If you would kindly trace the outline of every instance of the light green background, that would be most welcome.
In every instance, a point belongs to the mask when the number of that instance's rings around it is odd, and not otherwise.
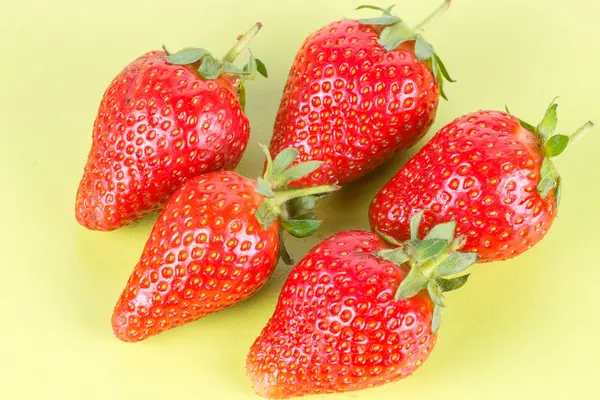
[[[237,171],[250,176],[258,175],[263,167],[256,141],[267,142],[289,66],[301,42],[312,31],[335,19],[360,15],[352,10],[360,0],[251,1],[157,0],[85,0],[21,1],[0,0],[0,225],[0,399],[255,399],[244,371],[246,351],[270,315],[289,267],[281,265],[268,286],[246,303],[138,344],[123,344],[113,337],[109,319],[115,302],[144,245],[155,217],[112,233],[89,232],[75,223],[73,209],[75,193],[91,140],[92,124],[103,90],[118,71],[138,55],[165,44],[172,49],[196,44],[222,54],[242,31],[258,20],[266,25],[251,47],[268,64],[271,77],[248,84],[248,113],[253,129],[251,143]],[[411,378],[376,389],[333,396],[329,399],[480,399],[589,398],[599,391],[598,288],[600,273],[598,258],[600,127],[565,153],[557,163],[565,182],[560,215],[542,243],[513,261],[475,266],[470,284],[449,298],[437,346],[428,362]],[[559,129],[569,133],[590,117],[600,123],[599,1],[591,0],[458,0],[427,35],[460,83],[447,87],[451,102],[442,102],[432,133],[458,115],[481,108],[503,108],[506,103],[525,120],[537,121],[554,95],[561,95]],[[415,147],[369,177],[348,186],[323,203],[324,227],[318,236],[291,244],[291,253],[298,259],[320,239],[342,229],[367,227],[367,206],[374,194],[415,151]],[[398,0],[397,11],[411,23],[416,23],[441,0]]]

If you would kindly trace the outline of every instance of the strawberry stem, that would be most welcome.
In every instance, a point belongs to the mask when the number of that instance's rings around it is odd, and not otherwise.
[[[262,23],[258,22],[250,28],[246,33],[239,38],[237,42],[225,55],[222,60],[224,62],[233,62],[242,51],[259,31],[262,27]]]
[[[442,4],[431,14],[415,27],[414,31],[416,35],[422,34],[432,23],[447,11],[451,4],[451,0],[445,0],[443,4]]]
[[[320,186],[289,190],[277,193],[274,198],[267,200],[272,202],[276,205],[280,206],[289,201],[290,200],[304,196],[319,195],[327,193],[330,193],[339,189],[338,185],[322,185]]]

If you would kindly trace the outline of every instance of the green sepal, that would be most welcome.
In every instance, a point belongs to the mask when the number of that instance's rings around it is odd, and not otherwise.
[[[419,211],[412,216],[410,220],[410,236],[411,240],[418,240],[419,231],[419,227],[425,211],[427,211],[424,209]]]
[[[307,219],[305,220],[284,220],[281,222],[284,229],[293,236],[299,238],[304,238],[309,236],[313,234],[317,231],[320,226],[322,221],[313,219]]]
[[[433,46],[426,41],[420,35],[415,38],[415,55],[418,60],[422,62],[428,60],[433,56],[434,52]]]
[[[293,162],[297,159],[298,155],[298,150],[294,148],[288,148],[281,151],[273,160],[271,175],[275,176],[280,175],[287,169],[288,169]]]
[[[418,267],[413,267],[404,279],[400,284],[394,296],[396,300],[400,300],[409,298],[414,296],[426,288],[429,278],[422,273]]]
[[[322,166],[324,162],[320,161],[307,161],[289,168],[281,175],[283,179],[284,184],[286,184],[299,179],[315,171]]]
[[[255,216],[261,226],[263,230],[267,230],[272,225],[274,221],[278,219],[278,214],[274,213],[270,208],[268,203],[264,200],[257,209],[255,213]]]
[[[374,253],[374,255],[378,257],[386,260],[391,262],[396,265],[402,265],[410,260],[410,256],[400,248],[398,249],[385,249]]]
[[[397,246],[401,246],[401,243],[395,239],[390,236],[383,233],[376,229],[375,228],[375,233],[379,236],[386,242],[392,245]]]
[[[430,239],[443,239],[450,243],[455,237],[456,221],[452,220],[452,221],[445,223],[439,224],[433,227],[427,235],[426,234],[425,240]]]
[[[243,112],[245,112],[246,106],[246,91],[244,83],[240,80],[238,83],[237,88],[238,100],[241,108]]]
[[[556,97],[550,105],[547,110],[541,122],[537,125],[536,131],[541,137],[543,141],[547,141],[554,133],[556,129],[557,125],[557,109],[558,105],[555,103]]]
[[[377,6],[369,5],[360,5],[354,10],[358,10],[367,9],[376,10],[381,12],[385,15],[390,15],[391,10],[396,6],[394,5],[392,5],[385,9],[382,8]]]
[[[261,143],[258,144],[266,159],[266,164],[267,164],[265,169],[264,178],[267,180],[269,180],[271,176],[271,172],[273,167],[273,160],[271,156],[269,148],[265,145]]]
[[[283,227],[280,227],[279,234],[280,239],[279,242],[279,256],[283,261],[285,264],[289,265],[293,265],[294,261],[290,255],[285,244],[284,235],[284,231]]]
[[[525,121],[518,118],[516,119],[518,120],[520,125],[525,129],[533,133],[537,134],[537,130],[533,125],[528,123]],[[514,114],[509,110],[508,105],[505,105],[505,111],[509,114],[513,115],[514,117]]]
[[[398,22],[383,29],[380,35],[378,40],[378,44],[382,46],[387,51],[392,51],[398,47],[401,44],[406,41],[414,39],[414,33],[407,29],[406,25],[401,22]]]
[[[462,287],[467,281],[470,275],[471,274],[467,274],[453,278],[437,278],[436,281],[444,293],[447,292],[456,290]]]
[[[256,192],[257,192],[267,197],[273,197],[274,195],[273,191],[270,184],[264,179],[264,178],[261,177],[257,178],[257,183]]]
[[[268,78],[268,73],[267,68],[263,61],[257,58],[255,60],[256,64],[256,68],[257,72],[265,78]]]
[[[427,290],[430,297],[435,304],[441,307],[445,307],[443,300],[443,295],[441,287],[437,284],[436,280],[432,279],[428,281],[427,286]]]
[[[434,305],[433,313],[432,318],[431,329],[433,334],[437,334],[441,321],[442,307],[438,306],[439,305]]]
[[[569,143],[570,138],[566,135],[558,134],[550,137],[544,142],[544,148],[543,152],[546,157],[555,157],[561,154],[565,150]]]
[[[557,180],[556,184],[554,188],[554,196],[556,204],[556,208],[557,210],[559,206],[561,201],[562,193],[562,181],[560,175],[557,179]]]
[[[451,77],[445,65],[437,53],[433,53],[432,57],[434,61],[437,65],[442,75],[448,82],[452,83],[456,83],[457,81],[452,78]]]
[[[379,17],[359,19],[361,20],[357,21],[362,25],[371,25],[382,26],[394,24],[400,21],[398,17],[390,15],[384,15]]]
[[[445,250],[448,245],[448,241],[444,239],[427,239],[425,240],[411,240],[406,242],[406,246],[409,253],[416,261],[419,265],[424,263],[438,256]]]
[[[324,195],[320,195],[304,196],[292,199],[287,202],[286,206],[288,214],[291,219],[314,219],[314,211],[317,206],[319,201],[326,196],[325,193]]]
[[[208,80],[213,80],[219,77],[223,71],[224,67],[223,63],[212,56],[213,55],[208,54],[202,58],[202,61],[198,69],[198,73],[203,77]]]
[[[437,277],[443,277],[453,275],[462,272],[478,261],[480,257],[475,253],[465,253],[451,252],[437,267],[435,271]]]
[[[178,65],[186,65],[194,63],[201,60],[206,56],[211,54],[205,49],[201,48],[185,48],[175,53],[172,53],[164,57],[166,61],[171,64]],[[168,53],[164,47],[163,45],[163,50]]]
[[[548,158],[544,158],[541,169],[540,176],[540,180],[537,186],[537,190],[540,196],[544,200],[546,200],[549,193],[553,190],[556,185],[559,176],[553,162]]]
[[[250,73],[244,70],[240,69],[236,66],[235,65],[230,63],[226,63],[224,68],[224,72],[231,74],[243,76],[246,76],[250,74]]]

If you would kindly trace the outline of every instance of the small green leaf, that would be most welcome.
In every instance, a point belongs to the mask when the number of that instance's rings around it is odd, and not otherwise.
[[[554,188],[554,196],[556,204],[556,210],[559,207],[562,195],[562,180],[559,175],[557,179],[556,184]]]
[[[447,258],[440,263],[437,267],[435,272],[437,277],[443,277],[456,274],[461,272],[465,270],[475,263],[479,260],[479,256],[475,253],[462,253],[454,252],[449,254]]]
[[[224,71],[227,73],[233,74],[236,75],[248,75],[251,73],[250,72],[240,69],[236,66],[230,63],[227,63],[226,62]]]
[[[173,54],[171,54],[165,57],[166,61],[171,64],[178,65],[185,65],[193,63],[198,61],[210,54],[207,50],[200,48],[185,48]]]
[[[406,41],[414,39],[414,34],[406,28],[406,26],[402,23],[397,23],[386,27],[383,29],[380,35],[378,42],[386,51],[391,51],[395,49],[402,43]]]
[[[246,92],[244,83],[240,80],[240,82],[238,82],[237,90],[238,96],[238,100],[240,104],[241,109],[245,112],[246,102]]]
[[[213,80],[219,77],[223,69],[222,63],[211,55],[207,54],[203,58],[201,63],[198,69],[198,73],[203,77],[208,80]]]
[[[311,196],[305,196],[299,197],[289,200],[286,204],[286,208],[290,219],[314,219],[312,215],[318,203],[325,195],[313,195]],[[304,217],[306,218],[299,218]]]
[[[304,238],[309,236],[316,232],[321,224],[321,221],[317,220],[309,219],[307,220],[288,220],[282,221],[282,225],[285,230],[293,236],[297,238]]]
[[[449,243],[454,239],[456,224],[455,220],[449,222],[436,225],[430,231],[425,238],[425,240],[430,239],[445,239]]]
[[[279,255],[286,265],[293,265],[294,261],[290,255],[285,244],[285,242],[283,239],[283,227],[280,228],[279,237],[280,237],[279,244],[280,242],[279,251]]]
[[[261,177],[260,176],[257,180],[257,186],[255,191],[267,197],[274,197],[274,193],[273,192],[270,184],[265,180]]]
[[[540,181],[537,186],[537,190],[542,199],[546,199],[549,193],[555,186],[559,175],[555,168],[553,163],[549,158],[545,158],[542,164],[541,171],[541,176]]]
[[[550,137],[545,141],[544,146],[544,154],[548,157],[555,157],[561,154],[565,150],[569,143],[570,139],[567,135],[557,134]]]
[[[427,285],[427,288],[429,295],[432,300],[437,306],[444,307],[443,299],[443,295],[441,287],[438,285],[436,281],[432,279],[431,281],[430,279]]]
[[[359,5],[355,10],[369,9],[379,11],[386,15],[389,15],[391,11],[394,7],[394,5],[390,6],[386,9],[381,8],[381,7],[369,5]]]
[[[433,53],[433,62],[436,64],[442,75],[447,81],[453,83],[457,82],[457,81],[451,78],[445,65],[442,61],[440,57],[435,53]]]
[[[552,103],[548,108],[544,117],[540,123],[537,127],[537,131],[541,136],[544,141],[548,140],[554,133],[557,125],[557,109],[558,105],[554,101],[557,99],[554,99]]]
[[[257,72],[265,78],[268,78],[268,72],[266,66],[263,61],[257,58],[255,59]]]
[[[431,59],[427,61],[428,65],[431,69],[433,75],[437,83],[439,88],[440,93],[441,97],[447,101],[448,101],[448,98],[445,92],[444,87],[445,82],[444,81],[443,76],[440,70],[439,69],[439,65],[432,59]]]
[[[417,268],[419,267],[415,267],[410,270],[408,274],[400,284],[395,294],[395,299],[400,300],[412,297],[427,287],[428,278],[424,276],[422,272]]]
[[[420,225],[425,209],[423,209],[413,215],[410,220],[410,234],[411,240],[418,240],[419,230]]]
[[[263,153],[267,161],[267,164],[266,169],[264,174],[264,178],[267,180],[271,179],[270,178],[273,165],[273,161],[270,152],[269,148],[265,145],[261,143],[258,144]]]
[[[273,167],[271,172],[271,176],[275,177],[281,174],[297,159],[298,155],[298,150],[294,148],[286,148],[277,155],[273,161]]]
[[[396,265],[401,265],[409,261],[410,257],[401,249],[383,249],[373,254],[378,257],[389,261]]]
[[[375,25],[380,26],[390,25],[400,21],[400,20],[397,16],[387,15],[371,18],[360,19],[359,22],[362,25]]]
[[[323,161],[308,161],[296,165],[284,171],[281,175],[287,185],[287,183],[300,179],[305,176],[315,171],[323,165]]]
[[[392,237],[383,233],[376,229],[374,229],[375,233],[381,237],[384,241],[392,245],[397,246],[401,246],[401,243]]]
[[[436,334],[439,328],[441,321],[441,317],[442,307],[438,306],[439,305],[434,305],[432,320],[431,329],[433,334]]]
[[[449,243],[444,239],[426,239],[428,240],[416,241],[411,241],[410,244],[413,245],[416,251],[415,258],[418,263],[421,264],[437,256],[445,250]]]
[[[470,275],[471,274],[467,274],[457,277],[448,279],[444,278],[437,278],[436,280],[442,291],[443,292],[447,292],[456,290],[462,287],[467,281]]]
[[[434,51],[432,45],[425,41],[421,36],[417,36],[415,42],[415,55],[419,61],[424,61],[429,60],[432,56]]]
[[[267,230],[273,223],[278,217],[270,211],[266,201],[263,201],[256,211],[255,216],[263,229],[263,230]]]

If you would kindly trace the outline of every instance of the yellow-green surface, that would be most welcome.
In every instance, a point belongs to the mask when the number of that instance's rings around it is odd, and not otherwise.
[[[258,295],[236,307],[135,345],[122,343],[113,337],[109,321],[113,306],[142,249],[155,217],[112,233],[89,232],[75,222],[73,208],[76,189],[91,140],[91,126],[103,91],[114,75],[133,58],[164,43],[173,49],[196,44],[223,53],[237,35],[258,19],[266,25],[251,47],[270,67],[271,78],[248,84],[248,115],[252,122],[252,141],[237,171],[253,177],[261,172],[262,163],[256,141],[267,142],[290,63],[306,34],[335,19],[354,16],[358,0],[315,0],[293,1],[257,0],[232,1],[178,0],[18,1],[0,0],[0,194],[0,399],[255,399],[244,372],[246,351],[270,315],[289,267],[281,265],[272,280]],[[334,396],[330,399],[481,399],[543,399],[592,398],[599,388],[600,353],[597,297],[600,268],[598,257],[600,128],[556,161],[564,179],[564,194],[558,219],[543,242],[513,261],[476,266],[469,285],[449,298],[438,343],[428,362],[411,378],[376,389]],[[559,130],[571,132],[587,119],[600,120],[600,53],[598,49],[600,4],[595,0],[459,0],[427,34],[459,82],[447,89],[452,102],[442,102],[432,132],[459,115],[480,108],[502,108],[506,103],[525,120],[537,121],[554,95],[561,95]],[[318,237],[291,243],[291,253],[298,258],[322,238],[342,229],[367,227],[367,206],[376,191],[426,140],[369,177],[348,186],[325,202],[321,210],[326,222]],[[441,0],[398,0],[398,11],[414,24]]]

